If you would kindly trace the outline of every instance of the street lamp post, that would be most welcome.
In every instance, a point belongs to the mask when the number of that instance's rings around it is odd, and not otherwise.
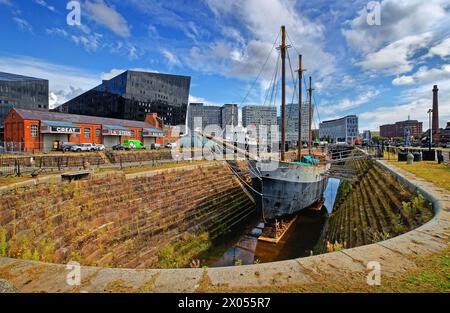
[[[427,113],[429,114],[429,151],[431,151],[432,145],[432,126],[431,113],[434,111],[431,109],[429,109]]]

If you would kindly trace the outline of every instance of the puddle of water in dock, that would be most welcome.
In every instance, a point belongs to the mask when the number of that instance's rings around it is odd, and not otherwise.
[[[259,216],[255,216],[243,226],[223,236],[212,245],[214,246],[203,255],[198,257],[202,260],[201,264],[212,267],[241,265],[279,261],[301,257],[309,256],[320,238],[327,218],[327,213],[332,211],[340,180],[330,178],[324,194],[325,204],[320,212],[309,210],[304,210],[299,213],[296,220],[280,241],[276,244],[260,241],[258,241],[258,237],[261,233],[265,223],[261,223]]]

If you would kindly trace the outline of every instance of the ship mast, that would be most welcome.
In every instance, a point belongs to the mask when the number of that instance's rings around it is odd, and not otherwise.
[[[285,161],[285,150],[286,134],[285,130],[286,122],[286,111],[285,107],[286,95],[285,85],[286,81],[285,65],[286,57],[286,52],[287,48],[286,43],[286,34],[285,27],[284,24],[281,28],[281,44],[279,48],[281,53],[281,57],[282,65],[281,69],[282,73],[282,79],[281,86],[282,84],[281,98],[282,96],[281,103],[281,161]]]
[[[302,142],[301,135],[302,137],[301,126],[301,121],[302,113],[301,115],[302,99],[302,76],[303,72],[302,65],[302,55],[299,55],[299,61],[298,78],[299,86],[298,107],[298,161],[301,161],[301,154]]]
[[[314,90],[312,87],[312,79],[310,75],[309,77],[309,90],[308,88],[309,96],[309,145],[308,143],[309,149],[309,154],[311,154],[312,136],[312,118],[313,114],[312,109],[312,91]]]

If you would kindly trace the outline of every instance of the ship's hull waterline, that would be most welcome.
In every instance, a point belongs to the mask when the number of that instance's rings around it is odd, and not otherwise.
[[[328,179],[326,174],[330,165],[313,166],[291,163],[280,163],[279,167],[272,171],[260,171],[260,175],[252,177],[253,188],[259,193],[254,193],[257,208],[262,214],[265,220],[269,220],[293,214],[311,206],[323,198],[323,194],[327,186]]]

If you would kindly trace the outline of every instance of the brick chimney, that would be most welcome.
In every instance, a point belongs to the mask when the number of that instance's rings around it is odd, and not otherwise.
[[[432,111],[433,109],[432,118],[432,126],[433,142],[438,143],[440,142],[440,135],[439,122],[438,101],[438,90],[439,90],[437,85],[434,85],[433,92],[433,106]]]

